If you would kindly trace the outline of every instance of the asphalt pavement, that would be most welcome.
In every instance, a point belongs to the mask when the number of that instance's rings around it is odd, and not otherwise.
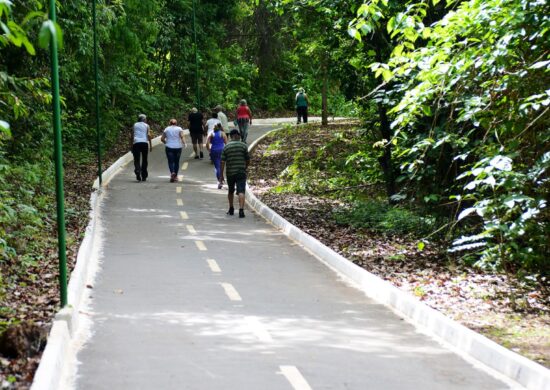
[[[131,163],[108,184],[102,210],[104,244],[100,270],[95,281],[88,315],[92,322],[92,335],[77,355],[78,363],[75,389],[224,389],[228,390],[309,389],[508,389],[508,385],[420,332],[386,307],[371,300],[247,208],[245,219],[227,215],[227,189],[218,190],[213,167],[207,159],[194,160],[191,148],[184,149],[180,182],[171,184],[163,146],[158,146],[150,155],[148,182],[136,182]],[[273,127],[256,124],[249,132],[250,142]]]

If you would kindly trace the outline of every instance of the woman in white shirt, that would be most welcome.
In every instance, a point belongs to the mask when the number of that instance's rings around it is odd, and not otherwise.
[[[171,119],[167,128],[162,132],[161,140],[165,145],[166,154],[168,162],[168,166],[171,174],[170,178],[170,182],[176,182],[179,168],[180,157],[182,152],[182,148],[186,146],[183,129],[177,125],[176,119]]]
[[[229,124],[228,119],[226,115],[223,111],[223,107],[221,105],[217,105],[215,109],[217,113],[217,119],[219,119],[222,125],[222,128],[225,133],[229,133]]]
[[[218,116],[217,112],[213,111],[212,116],[206,123],[207,127],[207,137],[214,132],[214,128],[215,128],[217,124],[221,123],[219,119],[218,120]]]

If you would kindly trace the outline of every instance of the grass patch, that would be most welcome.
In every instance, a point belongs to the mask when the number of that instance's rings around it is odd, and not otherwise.
[[[349,206],[343,207],[337,210],[334,214],[335,219],[338,224],[350,226],[356,228],[362,228],[381,233],[392,235],[407,235],[419,238],[426,236],[436,230],[438,226],[438,222],[436,217],[427,215],[423,215],[413,210],[405,208],[402,206],[393,206],[384,201],[371,199],[371,200],[356,201]]]

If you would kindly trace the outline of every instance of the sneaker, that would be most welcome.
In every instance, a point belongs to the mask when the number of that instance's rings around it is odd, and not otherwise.
[[[136,179],[137,181],[141,181],[141,175],[140,174],[136,174]]]
[[[239,209],[239,218],[245,218],[245,216],[244,209]]]
[[[227,213],[227,215],[234,215],[234,208],[232,207],[230,207]]]
[[[194,159],[199,159],[200,158],[199,155],[195,155]]]
[[[147,180],[146,177],[143,177],[141,181],[145,182]]]
[[[202,150],[200,153],[200,159],[203,159],[204,157]]]
[[[172,173],[170,178],[170,182],[172,183],[176,181],[176,174],[174,173]]]
[[[218,184],[218,189],[222,189],[222,184],[220,181]]]

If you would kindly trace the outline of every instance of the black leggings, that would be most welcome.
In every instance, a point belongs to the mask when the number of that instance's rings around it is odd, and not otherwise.
[[[145,142],[142,142],[133,144],[132,151],[133,156],[134,160],[134,172],[136,175],[140,175],[142,179],[146,179],[148,177],[148,173],[147,169],[148,165],[148,158],[149,144]],[[140,156],[141,158],[141,164],[140,161]]]
[[[303,123],[307,123],[308,121],[308,107],[303,107],[299,106],[298,108],[297,106],[297,122],[300,123],[302,118],[303,118]]]

